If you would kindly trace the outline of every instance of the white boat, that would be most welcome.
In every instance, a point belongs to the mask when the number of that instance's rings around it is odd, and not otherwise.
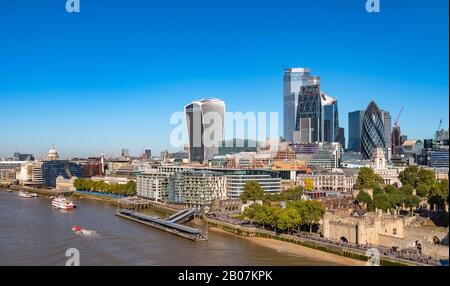
[[[32,194],[27,192],[20,191],[19,193],[19,197],[24,198],[33,198],[37,196],[36,194]]]
[[[5,191],[8,191],[6,192],[12,193],[14,191],[9,189]]]
[[[75,208],[75,206],[73,202],[65,198],[61,197],[57,197],[52,200],[52,206],[56,208],[57,209],[69,210]]]

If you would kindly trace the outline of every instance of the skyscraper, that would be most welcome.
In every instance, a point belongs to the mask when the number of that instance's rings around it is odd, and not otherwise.
[[[185,112],[188,138],[189,161],[202,163],[212,159],[215,154],[218,154],[218,148],[219,148],[224,136],[225,103],[221,100],[217,99],[203,99],[192,102],[184,107]]]
[[[357,152],[361,152],[361,142],[362,132],[363,120],[365,111],[363,110],[359,110],[348,113],[348,143],[347,150],[350,151]]]
[[[384,151],[386,156],[387,157],[385,158],[390,160],[392,153],[392,146],[391,148],[392,142],[392,132],[391,117],[389,112],[387,111],[381,110],[384,128],[385,147],[386,146]]]
[[[340,143],[343,150],[346,150],[346,142],[345,133],[345,129],[341,127],[340,129],[339,127],[339,138],[338,142]]]
[[[368,106],[364,114],[363,121],[362,129],[361,146],[361,152],[364,159],[371,159],[373,150],[378,147],[383,148],[385,151],[386,146],[385,137],[385,128],[383,122],[383,114],[378,107],[373,100]]]
[[[305,131],[305,137],[301,136],[303,139],[312,133],[318,132],[319,128],[317,126],[315,132],[310,132],[313,127],[310,125],[316,125],[320,117],[314,119],[320,111],[320,98],[320,89],[319,91],[320,77],[310,75],[310,69],[306,68],[286,68],[284,74],[283,101],[284,131],[283,137],[288,141],[293,141],[293,131],[304,129]],[[302,103],[299,109],[299,102]],[[303,118],[302,122],[299,118]]]
[[[320,91],[320,84],[314,84],[316,85],[301,86],[298,98],[296,120],[295,132],[299,132],[300,142],[294,142],[296,143],[300,143],[323,142],[323,126],[322,105]]]
[[[392,132],[391,144],[392,146],[392,155],[397,155],[398,152],[397,151],[398,147],[401,146],[402,142],[401,141],[401,130],[399,125],[395,125],[395,123]]]
[[[339,142],[340,135],[339,134],[339,122],[338,109],[337,100],[323,93],[321,95],[321,102],[323,110],[323,142]]]

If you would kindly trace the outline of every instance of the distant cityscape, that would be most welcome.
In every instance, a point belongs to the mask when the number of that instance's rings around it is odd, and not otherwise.
[[[419,195],[423,176],[419,174],[414,184],[406,184],[405,175],[414,172],[432,174],[432,183],[440,186],[446,183],[448,196],[449,148],[449,130],[441,128],[441,122],[436,122],[436,130],[430,130],[431,138],[410,138],[400,130],[402,107],[394,112],[385,110],[374,101],[367,102],[367,107],[348,113],[348,127],[342,127],[339,122],[338,101],[321,90],[320,77],[312,75],[309,68],[286,68],[283,77],[283,117],[283,137],[275,139],[271,138],[261,142],[246,138],[224,139],[225,102],[215,98],[194,100],[184,106],[188,142],[184,149],[174,153],[164,151],[156,155],[148,148],[137,156],[132,156],[127,148],[122,148],[120,157],[114,158],[100,153],[97,157],[61,159],[55,144],[49,148],[47,158],[40,160],[33,155],[17,152],[0,161],[0,185],[49,190],[62,193],[82,191],[93,192],[107,192],[99,187],[79,187],[88,182],[100,182],[110,185],[126,185],[133,181],[133,196],[143,200],[176,208],[194,208],[203,210],[212,219],[224,222],[242,224],[245,209],[258,204],[262,205],[263,197],[247,201],[242,199],[248,188],[250,182],[256,182],[266,195],[273,199],[300,187],[302,200],[320,202],[326,212],[317,224],[317,243],[343,243],[351,248],[362,250],[371,245],[384,249],[384,255],[425,264],[437,263],[437,259],[448,258],[448,200],[434,200],[435,196]],[[442,213],[447,213],[447,230],[437,227],[431,231],[421,227],[427,219],[436,220]],[[399,190],[406,192],[406,185],[413,189],[404,197],[414,201],[410,206],[406,198],[396,204],[389,196]],[[364,172],[372,172],[377,180],[377,186],[367,184],[363,176]],[[205,144],[204,133],[210,127],[215,131],[209,139],[214,145]],[[218,115],[219,121],[205,121],[210,112]],[[288,200],[280,199],[276,202],[284,209]],[[385,206],[381,202],[381,195],[388,198]],[[409,212],[424,214],[416,217]],[[236,221],[236,215],[241,215],[241,220]],[[364,194],[371,198],[363,201]],[[427,189],[427,195],[432,193],[432,189]]]

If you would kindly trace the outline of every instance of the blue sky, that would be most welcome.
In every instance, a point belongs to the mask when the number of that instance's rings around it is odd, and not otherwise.
[[[443,127],[448,128],[448,79],[449,73],[448,0],[381,0],[381,13],[365,12],[365,0],[81,0],[81,12],[77,14],[65,13],[65,0],[0,0],[0,157],[11,156],[14,151],[29,152],[43,156],[53,141],[62,157],[94,155],[103,152],[118,155],[120,148],[128,148],[135,156],[145,147],[157,152],[166,148],[171,150],[169,135],[174,126],[169,124],[170,115],[192,100],[204,97],[217,97],[225,100],[228,111],[279,112],[280,128],[282,121],[282,69],[287,66],[309,67],[315,75],[321,76],[321,90],[338,99],[341,125],[347,129],[347,112],[364,108],[374,99],[381,108],[390,111],[395,118],[401,106],[405,106],[400,122],[402,131],[412,138],[430,138],[443,117]]]

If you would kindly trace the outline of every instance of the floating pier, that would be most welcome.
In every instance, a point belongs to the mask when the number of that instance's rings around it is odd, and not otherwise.
[[[203,241],[207,240],[207,235],[203,234],[201,230],[189,227],[177,223],[175,222],[184,221],[195,215],[196,211],[195,209],[190,209],[181,211],[173,215],[167,220],[163,220],[158,217],[147,216],[147,215],[124,209],[116,211],[117,216],[124,218],[147,225],[191,240],[194,241]]]

